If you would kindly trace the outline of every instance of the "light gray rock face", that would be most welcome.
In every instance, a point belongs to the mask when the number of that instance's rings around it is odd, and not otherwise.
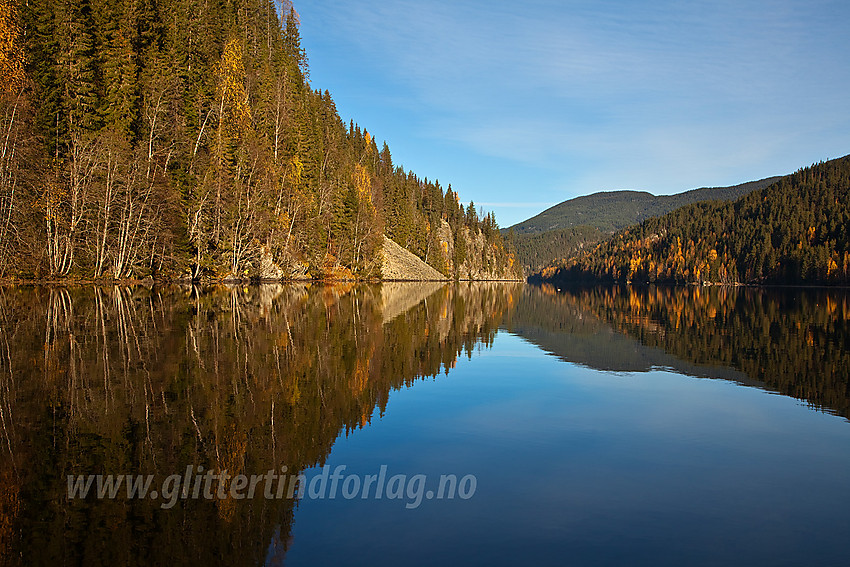
[[[448,278],[413,254],[385,236],[384,238],[382,254],[383,258],[382,267],[382,279],[392,281],[446,281]]]

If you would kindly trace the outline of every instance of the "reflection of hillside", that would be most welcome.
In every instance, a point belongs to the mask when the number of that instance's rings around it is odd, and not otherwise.
[[[420,303],[437,290],[446,285],[439,282],[383,282],[380,289],[381,297],[381,310],[384,323],[386,323]]]
[[[218,564],[257,565],[270,553],[284,554],[293,510],[291,500],[183,500],[166,512],[151,500],[67,501],[67,474],[150,473],[165,476],[185,470],[188,464],[232,473],[260,474],[283,465],[295,473],[325,460],[339,433],[366,426],[376,408],[383,412],[391,390],[449,370],[461,352],[471,352],[479,341],[489,345],[512,300],[509,289],[488,284],[383,290],[380,286],[284,286],[189,288],[0,289],[0,481],[0,557],[13,564]]]
[[[528,286],[520,297],[515,310],[509,319],[507,328],[548,352],[564,360],[599,370],[614,372],[644,372],[657,368],[669,368],[685,374],[696,376],[711,376],[746,382],[745,374],[727,368],[694,364],[678,358],[662,349],[645,346],[639,341],[616,330],[591,312],[578,305],[569,294],[556,293],[551,286]]]
[[[454,337],[455,341],[459,340],[466,345],[472,337],[479,335],[492,339],[497,328],[492,326],[512,310],[515,299],[520,294],[525,284],[517,283],[479,282],[464,282],[443,288],[448,295],[440,308],[440,316],[433,327],[429,327],[428,331],[436,334],[442,340],[457,334],[461,328],[466,337]]]
[[[600,288],[576,293],[575,299],[645,345],[659,348],[701,364],[721,365],[739,369],[752,379],[784,394],[808,401],[817,407],[833,409],[846,417],[850,414],[850,338],[847,325],[850,314],[850,296],[842,290],[774,290],[720,287],[678,289],[662,287],[654,288]]]
[[[510,323],[522,331],[522,322],[539,320],[537,313],[549,311],[568,319],[582,320],[579,331],[562,333],[552,326],[558,315],[549,316],[548,322],[531,331],[543,337],[534,339],[543,347],[567,359],[597,368],[640,371],[654,366],[670,367],[682,373],[734,379],[743,383],[756,384],[807,401],[820,408],[828,408],[846,417],[850,416],[850,337],[846,323],[850,318],[850,298],[844,290],[775,290],[721,287],[666,288],[593,287],[571,290],[556,294],[549,288],[531,288],[523,297]],[[622,338],[609,341],[604,338],[605,331],[588,332],[595,324],[617,332]],[[586,356],[593,349],[596,355]]]

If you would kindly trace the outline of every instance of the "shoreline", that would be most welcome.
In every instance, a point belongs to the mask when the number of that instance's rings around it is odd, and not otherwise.
[[[526,279],[509,279],[505,278],[489,279],[403,279],[396,278],[378,279],[372,278],[356,279],[309,278],[273,279],[243,278],[209,279],[200,279],[196,280],[187,278],[163,279],[146,278],[104,279],[67,278],[63,279],[18,279],[2,278],[0,282],[0,286],[4,287],[15,286],[73,287],[96,286],[152,286],[173,284],[182,285],[261,285],[278,284],[282,285],[293,284],[367,284],[398,283],[528,283]]]
[[[771,283],[717,283],[713,282],[703,283],[692,282],[688,283],[653,282],[644,282],[640,283],[632,282],[604,281],[595,281],[554,282],[545,280],[538,280],[532,281],[528,278],[526,284],[539,286],[548,285],[558,289],[565,288],[597,287],[601,286],[610,287],[615,286],[644,288],[653,286],[675,288],[702,287],[747,288],[776,288],[799,289],[841,289],[850,290],[850,285],[842,284],[793,284]]]

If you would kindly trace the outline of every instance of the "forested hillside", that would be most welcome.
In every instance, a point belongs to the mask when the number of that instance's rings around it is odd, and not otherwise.
[[[689,205],[622,231],[593,250],[543,270],[537,278],[560,282],[585,280],[687,283],[696,282],[739,283],[850,284],[850,155],[843,158],[811,166],[736,201],[712,201]]]
[[[532,274],[551,264],[559,259],[571,257],[586,249],[592,248],[599,242],[611,236],[611,233],[602,231],[595,227],[583,225],[570,228],[552,230],[537,234],[519,234],[509,231],[505,237],[512,245],[516,252],[516,256],[526,274]]]
[[[534,273],[555,262],[572,256],[611,236],[615,231],[638,223],[648,218],[664,214],[684,205],[707,200],[733,200],[778,181],[782,177],[774,177],[728,187],[699,188],[677,194],[655,196],[648,192],[630,191],[600,192],[568,200],[552,207],[527,220],[502,231],[504,236],[508,236],[509,230],[513,235],[512,240],[517,252],[517,259],[528,274]]]
[[[773,177],[727,187],[699,188],[671,195],[656,195],[643,191],[621,191],[599,192],[571,199],[554,206],[527,220],[510,227],[517,234],[538,234],[553,230],[584,226],[590,226],[606,232],[612,232],[638,223],[648,218],[661,215],[688,204],[709,200],[733,200],[778,181],[782,177]]]
[[[311,87],[307,57],[301,45],[297,12],[288,1],[252,0],[126,0],[2,0],[0,18],[0,143],[0,278],[203,278],[380,277],[380,248],[385,234],[449,277],[513,277],[512,256],[500,236],[493,216],[461,204],[455,192],[395,165],[386,142],[381,147],[363,127],[340,119],[330,93]]]

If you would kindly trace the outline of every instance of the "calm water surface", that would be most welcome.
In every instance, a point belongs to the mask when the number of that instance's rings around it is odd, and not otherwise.
[[[514,284],[437,285],[385,284],[381,286],[281,286],[197,288],[2,288],[0,301],[0,563],[28,565],[434,565],[846,565],[850,556],[850,297],[846,292],[692,288],[592,288],[565,291]],[[68,497],[68,475],[152,474],[157,490],[168,475],[181,476],[187,468],[252,476],[276,470],[303,476],[304,498],[265,498],[260,487],[253,498],[172,498],[127,498]],[[383,474],[382,498],[344,491]],[[437,497],[441,475],[465,481],[465,490]],[[333,499],[321,476],[340,471]]]

